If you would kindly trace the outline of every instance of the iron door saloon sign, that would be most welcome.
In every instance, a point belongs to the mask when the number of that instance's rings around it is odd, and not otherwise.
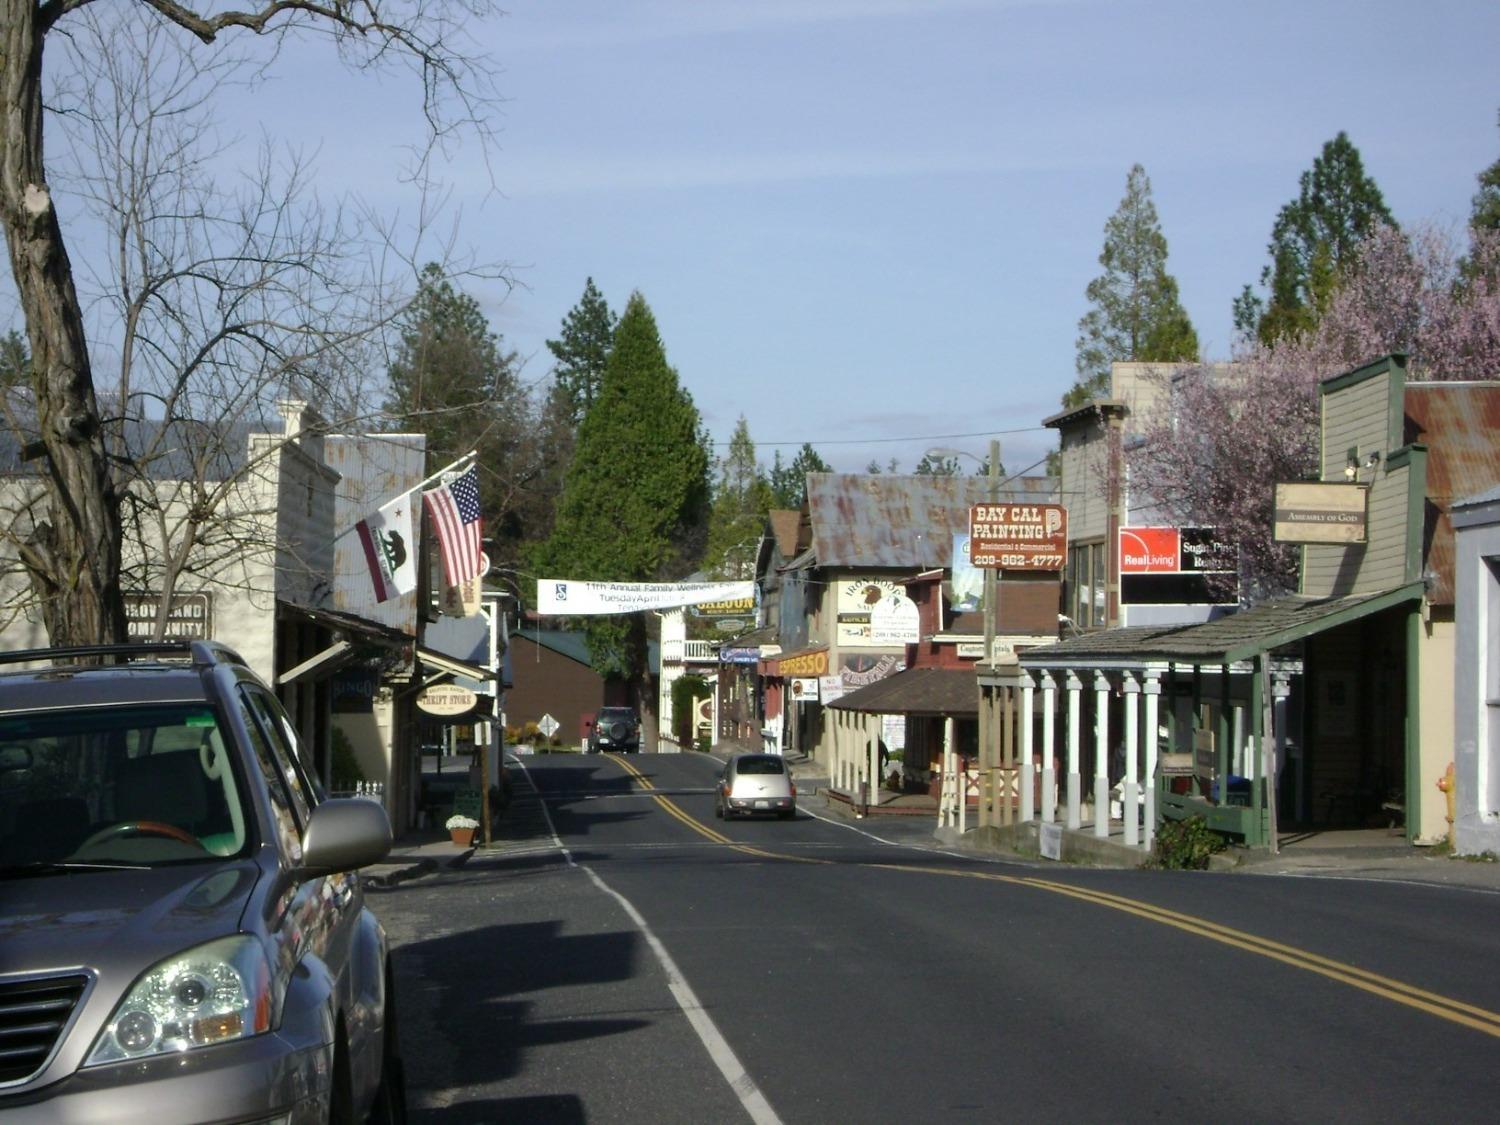
[[[1065,507],[1055,504],[998,503],[973,505],[970,510],[970,562],[975,567],[1017,570],[1058,571],[1064,568],[1067,551],[1067,513]]]

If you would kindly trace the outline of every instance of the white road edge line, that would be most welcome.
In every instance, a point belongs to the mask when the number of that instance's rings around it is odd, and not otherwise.
[[[577,863],[557,834],[544,800],[541,804],[552,840],[569,865],[585,873],[597,887],[616,900],[638,928],[664,971],[669,989],[698,1037],[755,1125],[782,1125],[781,1120],[735,1054],[646,920],[627,898],[612,888],[590,867]]]

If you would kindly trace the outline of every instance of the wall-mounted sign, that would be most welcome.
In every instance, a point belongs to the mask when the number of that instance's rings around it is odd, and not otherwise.
[[[790,694],[793,699],[815,702],[819,701],[819,677],[799,677],[791,680],[789,687]]]
[[[828,670],[828,651],[824,649],[794,655],[777,660],[775,674],[786,678],[795,677],[815,677],[826,674]]]
[[[1219,540],[1213,528],[1127,527],[1119,531],[1119,547],[1122,605],[1196,605],[1235,604],[1238,599],[1238,553],[1234,546]]]
[[[761,649],[757,646],[740,647],[728,646],[722,646],[718,654],[720,663],[753,665],[757,663],[761,655]]]
[[[689,611],[695,616],[747,617],[754,615],[756,608],[756,597],[752,594],[745,597],[705,602],[692,605]]]
[[[970,508],[970,562],[974,567],[1036,571],[1058,571],[1064,568],[1067,551],[1067,511],[1061,504],[976,504]]]
[[[434,717],[453,719],[469,714],[476,706],[478,699],[477,694],[471,689],[454,684],[432,685],[423,690],[417,698],[416,704],[419,710]]]
[[[209,639],[212,634],[211,594],[204,593],[174,594],[166,616],[165,640]],[[154,632],[161,601],[160,593],[128,593],[124,595],[128,634],[133,639],[149,639]]]
[[[844,694],[844,686],[842,678],[837,675],[826,675],[818,677],[820,697],[823,703],[830,703],[836,701]]]
[[[1367,542],[1368,487],[1358,483],[1278,483],[1275,487],[1274,539],[1281,542],[1356,544]]]
[[[920,639],[919,613],[915,602],[900,592],[880,601],[870,610],[870,644],[877,646],[893,646],[918,643]]]
[[[836,644],[842,648],[860,648],[879,647],[879,643],[873,640],[870,626],[871,612],[882,600],[896,596],[905,596],[902,588],[888,580],[871,578],[845,581],[838,585],[836,595]]]

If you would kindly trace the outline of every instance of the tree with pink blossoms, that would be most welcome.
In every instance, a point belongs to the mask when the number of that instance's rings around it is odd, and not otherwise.
[[[1239,547],[1243,598],[1252,602],[1296,588],[1297,549],[1272,540],[1274,484],[1318,478],[1318,382],[1394,352],[1407,354],[1412,380],[1470,380],[1500,377],[1500,230],[1470,230],[1469,269],[1462,269],[1459,244],[1449,231],[1429,223],[1406,231],[1379,226],[1361,243],[1356,262],[1311,333],[1270,346],[1257,342],[1242,345],[1231,364],[1192,368],[1161,376],[1169,385],[1160,414],[1143,420],[1144,441],[1132,452],[1129,467],[1132,494],[1151,498],[1165,516],[1183,525],[1212,525]]]

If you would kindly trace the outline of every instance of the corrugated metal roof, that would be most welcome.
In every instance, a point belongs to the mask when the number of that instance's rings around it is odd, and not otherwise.
[[[830,708],[864,713],[977,717],[979,696],[975,669],[918,668],[906,670],[844,695],[828,704]]]
[[[1454,538],[1450,515],[1453,503],[1482,492],[1500,482],[1500,381],[1455,383],[1407,383],[1404,407],[1408,425],[1407,440],[1427,444],[1427,496],[1437,517],[1426,521],[1423,568],[1435,578],[1427,596],[1433,604],[1453,604]]]
[[[768,514],[768,520],[776,546],[783,558],[792,559],[803,544],[799,542],[799,531],[802,525],[803,514],[799,509],[773,509]]]
[[[814,549],[819,566],[928,569],[950,566],[954,534],[968,534],[968,509],[989,499],[989,480],[983,476],[809,473],[806,478]],[[1025,477],[1006,481],[1000,491],[999,502],[1055,502],[1059,491],[1056,477]]]

